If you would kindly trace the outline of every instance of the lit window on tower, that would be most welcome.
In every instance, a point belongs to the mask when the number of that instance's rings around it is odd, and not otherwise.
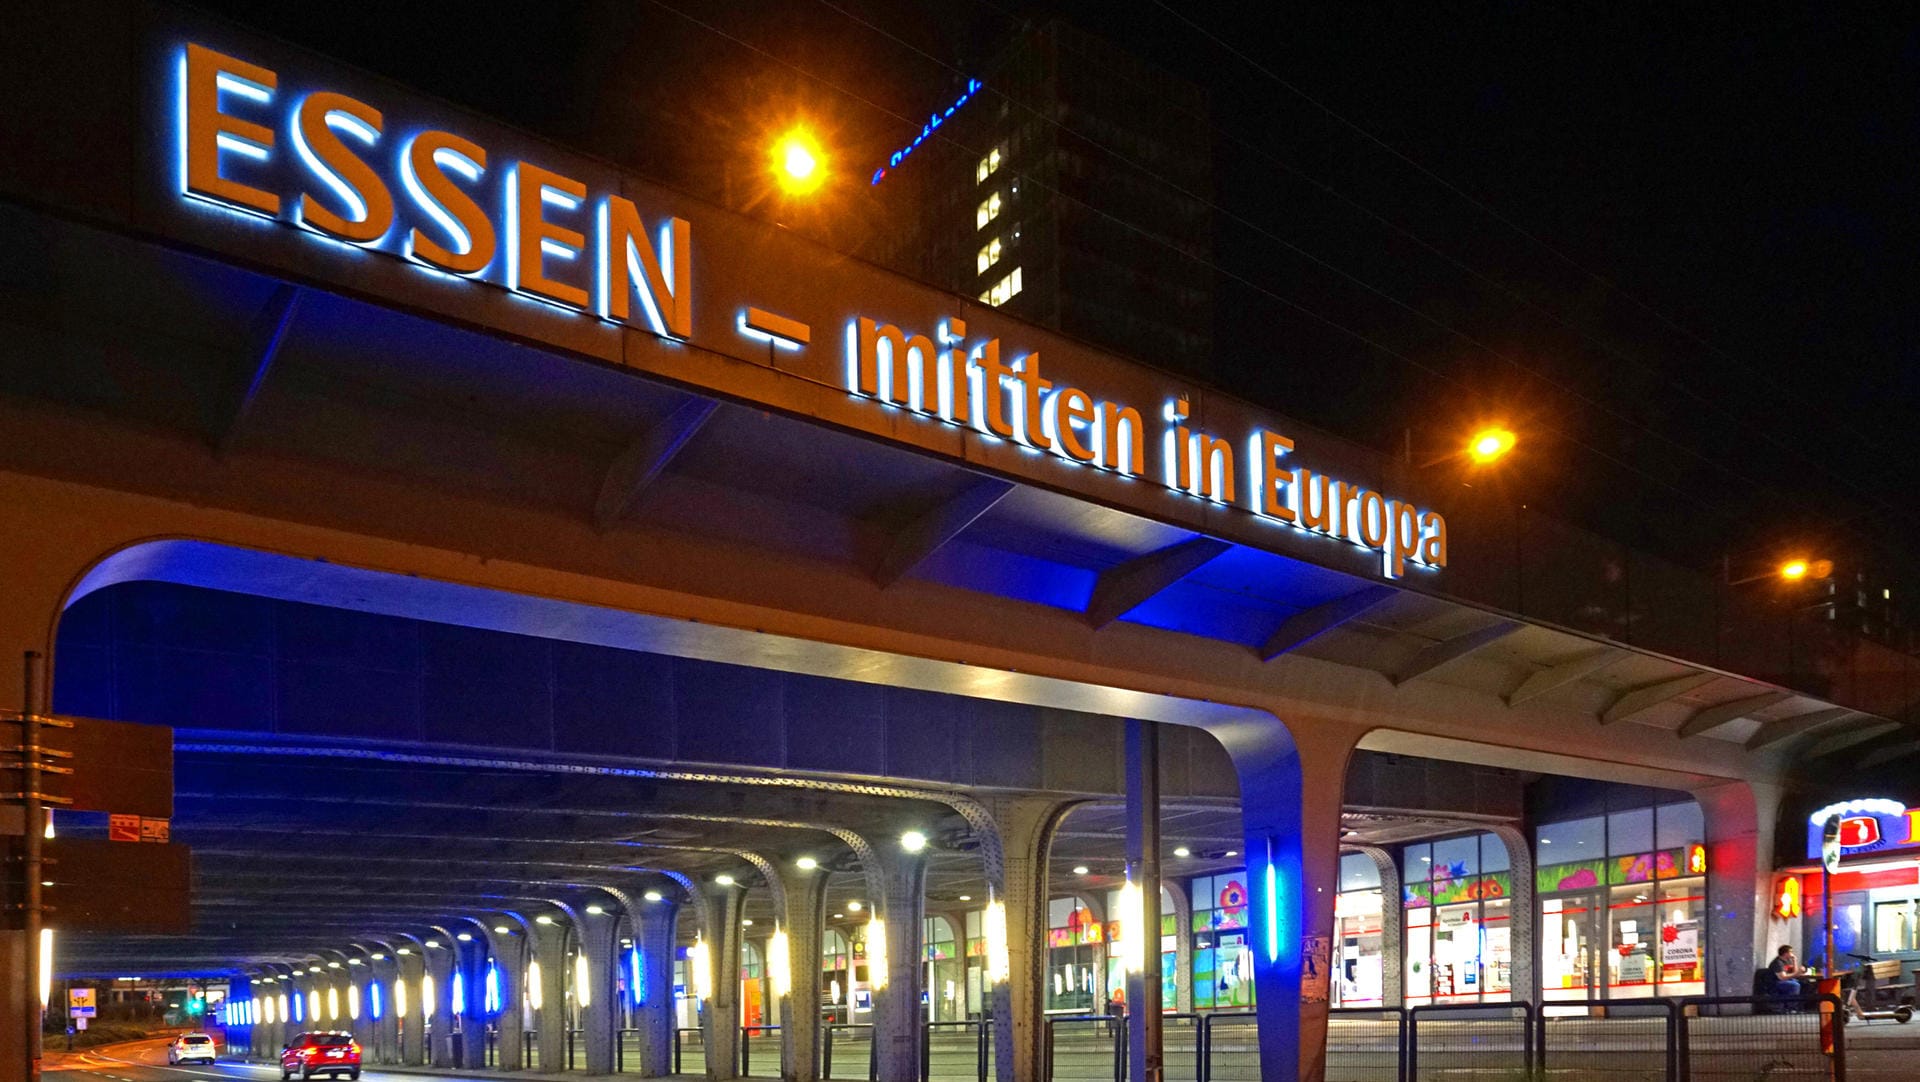
[[[979,161],[976,170],[976,183],[982,183],[999,168],[1001,161],[1001,149],[996,146],[990,150],[988,154]]]
[[[1002,252],[1002,242],[999,237],[995,237],[979,250],[977,257],[977,273],[984,274],[1000,260]]]
[[[994,191],[978,206],[976,214],[976,228],[983,228],[989,223],[996,219],[1001,209],[1001,197],[999,191]]]
[[[1005,303],[1022,290],[1022,268],[1016,267],[998,281],[985,293],[981,295],[980,300],[997,307]]]

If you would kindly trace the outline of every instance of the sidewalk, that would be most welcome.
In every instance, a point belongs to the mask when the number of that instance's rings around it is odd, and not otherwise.
[[[365,1063],[362,1070],[369,1072],[460,1079],[466,1079],[478,1075],[513,1079],[519,1082],[604,1082],[608,1080],[637,1080],[643,1077],[635,1073],[589,1074],[581,1071],[545,1072],[534,1070],[503,1071],[488,1067],[452,1068]],[[740,1082],[779,1082],[779,1076],[741,1076]],[[704,1073],[661,1076],[669,1079],[704,1080]],[[242,1061],[272,1067],[270,1061],[249,1057]]]

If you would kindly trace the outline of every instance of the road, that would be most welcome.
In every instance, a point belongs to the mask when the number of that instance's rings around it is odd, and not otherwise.
[[[279,1082],[278,1069],[254,1064],[220,1063],[210,1067],[197,1064],[178,1066],[167,1065],[168,1038],[117,1044],[86,1052],[63,1053],[47,1050],[42,1077],[47,1082]],[[361,1082],[421,1082],[421,1075],[384,1072],[374,1068],[364,1069]],[[434,1077],[449,1080],[489,1078],[489,1075],[456,1075],[449,1072]]]

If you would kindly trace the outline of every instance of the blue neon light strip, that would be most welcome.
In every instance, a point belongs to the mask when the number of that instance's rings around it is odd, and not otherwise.
[[[966,90],[942,113],[931,114],[921,133],[908,145],[896,151],[890,156],[888,164],[877,169],[870,180],[870,185],[877,185],[891,168],[896,168],[939,127],[983,87],[978,79],[969,79]]]

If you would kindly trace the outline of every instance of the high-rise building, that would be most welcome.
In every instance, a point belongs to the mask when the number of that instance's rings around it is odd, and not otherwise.
[[[1211,146],[1204,91],[1091,34],[1056,19],[1026,27],[985,64],[975,85],[959,81],[939,104],[938,126],[887,164],[874,182],[895,224],[880,258],[916,276],[1081,339],[1168,369],[1199,377],[1210,372],[1212,339]]]

